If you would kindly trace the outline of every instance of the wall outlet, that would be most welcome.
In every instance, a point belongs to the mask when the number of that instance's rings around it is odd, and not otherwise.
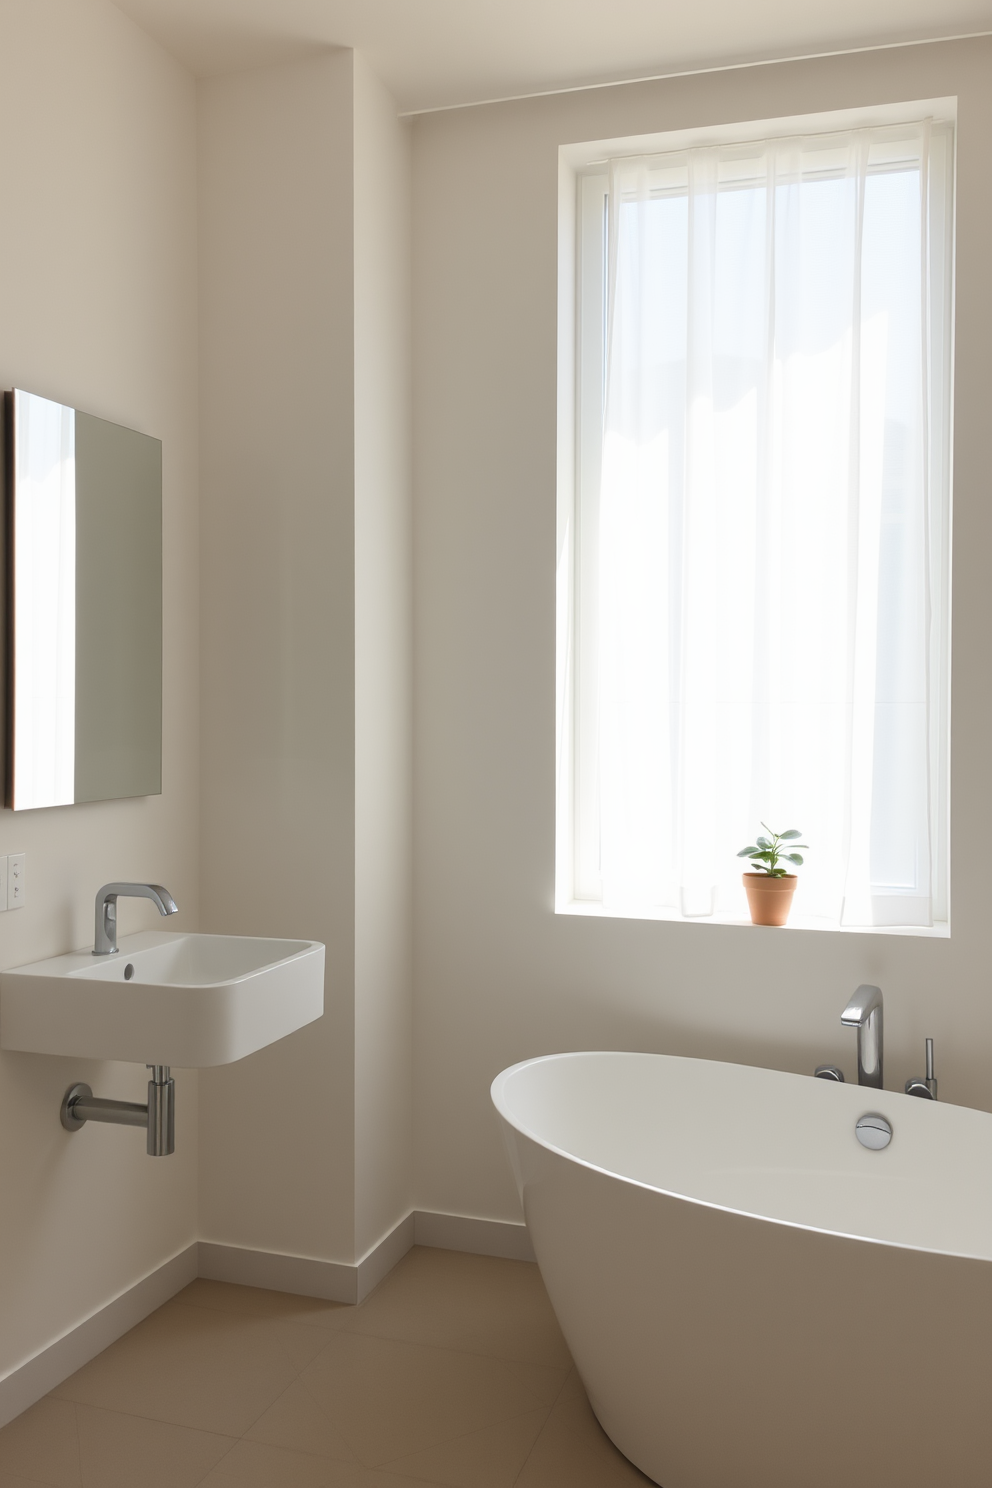
[[[0,912],[5,912],[7,908],[8,866],[8,860],[6,856],[0,856]]]
[[[6,861],[7,879],[6,908],[11,909],[22,907],[26,898],[26,853],[9,854]]]

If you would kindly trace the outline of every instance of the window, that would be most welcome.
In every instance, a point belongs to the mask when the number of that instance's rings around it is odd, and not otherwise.
[[[864,125],[848,116],[763,126],[760,138],[676,139],[587,150],[575,178],[574,379],[566,368],[562,447],[563,505],[559,547],[559,907],[640,916],[746,918],[738,852],[767,823],[778,831],[798,826],[810,846],[795,903],[800,922],[828,927],[944,927],[948,919],[948,771],[952,123],[944,100]]]

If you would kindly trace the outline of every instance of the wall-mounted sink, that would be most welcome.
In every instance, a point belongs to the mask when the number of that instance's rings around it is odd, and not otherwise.
[[[149,931],[121,938],[117,955],[96,957],[86,949],[0,973],[0,1045],[3,1049],[163,1066],[200,1067],[234,1062],[322,1016],[324,947],[317,942]]]

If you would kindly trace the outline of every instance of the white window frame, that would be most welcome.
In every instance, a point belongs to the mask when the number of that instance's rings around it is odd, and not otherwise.
[[[602,906],[595,830],[588,829],[598,812],[595,688],[584,684],[584,659],[593,654],[597,625],[596,540],[605,386],[607,208],[609,161],[617,156],[673,153],[695,147],[901,124],[927,117],[932,119],[930,174],[930,361],[931,490],[942,493],[934,538],[936,583],[932,595],[935,629],[932,653],[940,679],[933,726],[936,788],[933,926],[843,926],[826,921],[790,919],[790,926],[859,933],[946,936],[950,935],[950,579],[953,418],[954,232],[956,98],[939,98],[870,108],[564,146],[559,157],[559,364],[558,441],[556,912],[646,918],[643,908],[626,912]],[[651,918],[682,920],[679,911],[661,908]],[[690,923],[738,923],[716,914]]]

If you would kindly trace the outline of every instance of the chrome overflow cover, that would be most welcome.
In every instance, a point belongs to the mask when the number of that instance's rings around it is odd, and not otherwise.
[[[858,1141],[865,1147],[872,1150],[881,1150],[888,1146],[892,1137],[892,1127],[885,1117],[877,1113],[867,1113],[857,1120],[855,1131]]]

